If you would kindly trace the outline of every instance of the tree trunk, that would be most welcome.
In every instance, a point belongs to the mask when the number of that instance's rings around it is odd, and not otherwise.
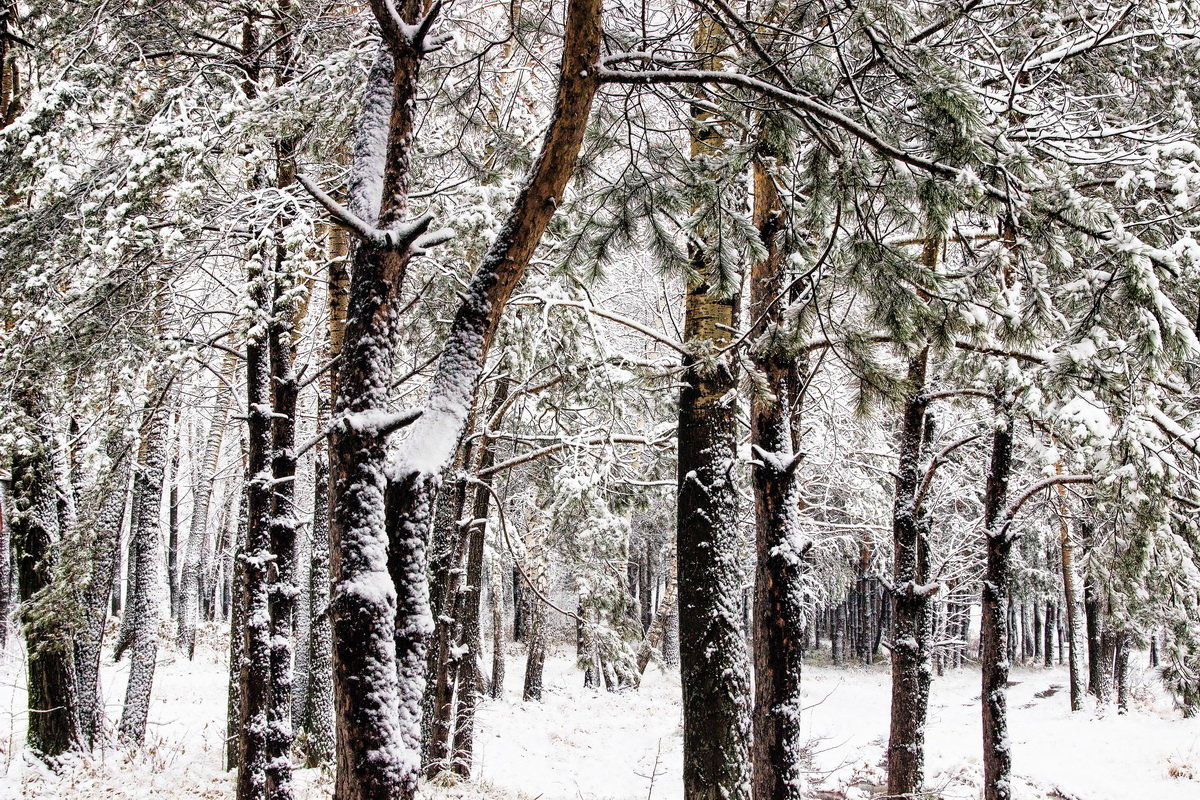
[[[385,484],[384,469],[388,454],[382,432],[345,425],[335,428],[331,443],[335,695],[338,721],[338,771],[335,800],[409,800],[416,792],[421,737],[420,702],[423,692],[429,618],[426,552],[433,504],[442,473],[458,444],[482,367],[505,305],[528,264],[564,192],[582,143],[596,86],[594,67],[600,53],[601,0],[571,0],[567,5],[563,62],[553,117],[542,150],[503,227],[466,290],[441,353],[423,415],[400,448]],[[374,252],[363,243],[356,258],[336,414],[345,415],[386,409],[389,344],[395,340],[397,322],[393,307],[410,254]],[[390,125],[380,224],[385,227],[401,220],[405,210],[407,171],[418,55],[401,31],[389,37],[395,56]],[[406,21],[416,19],[416,3],[404,2],[399,12]],[[372,3],[386,29],[391,18],[383,3]]]
[[[505,669],[504,636],[504,573],[499,557],[495,557],[491,566],[490,596],[491,600],[493,645],[493,658],[490,685],[490,696],[494,699],[502,699],[504,692]]]
[[[241,639],[239,683],[237,800],[265,800],[267,791],[268,736],[272,657],[269,570],[272,562],[270,531],[272,489],[270,456],[272,434],[269,351],[266,333],[261,331],[247,337],[245,345],[247,384],[247,440],[246,537],[240,563],[240,583],[242,627],[234,633]],[[265,315],[270,306],[267,277],[257,259],[251,259],[248,277],[251,288],[251,301],[258,312]]]
[[[545,538],[545,520],[531,521],[530,528],[526,535],[526,563],[525,572],[532,584],[527,635],[527,660],[523,688],[523,701],[540,701],[542,697],[544,664],[546,655],[547,635],[546,628],[547,608],[537,595],[545,596],[548,588],[547,558]]]
[[[1010,636],[1008,610],[1010,596],[1012,536],[1004,529],[1004,515],[1012,457],[1012,418],[1005,410],[999,413],[992,439],[992,447],[984,504],[984,524],[987,553],[982,596],[981,642],[982,646],[982,708],[984,767],[984,800],[1011,800],[1012,757],[1007,715],[1007,686],[1009,674],[1008,644]]]
[[[665,555],[664,561],[667,565],[665,584],[656,614],[639,649],[637,657],[637,666],[639,677],[644,674],[654,651],[660,651],[664,662],[670,664],[667,654],[668,635],[677,611],[678,589],[676,555],[673,545]]]
[[[12,611],[12,589],[13,581],[12,542],[9,524],[10,509],[4,482],[0,482],[0,653],[5,650],[8,643],[10,618]],[[119,541],[120,530],[118,522],[117,536]]]
[[[925,727],[932,674],[930,659],[930,588],[925,585],[928,581],[925,537],[928,524],[926,516],[918,506],[918,489],[921,479],[921,456],[926,408],[925,389],[928,352],[927,347],[910,361],[907,378],[909,395],[905,403],[899,445],[899,462],[896,483],[893,517],[894,564],[893,572],[891,669],[892,674],[891,721],[888,749],[888,794],[897,797],[917,797],[923,791]],[[936,258],[936,248],[927,249],[927,259]]]
[[[1072,711],[1081,711],[1084,691],[1083,656],[1083,642],[1082,607],[1079,595],[1074,554],[1074,547],[1067,519],[1066,488],[1062,485],[1055,486],[1057,507],[1059,518],[1059,537],[1062,577],[1064,592],[1065,622],[1070,691],[1069,696]],[[1061,461],[1056,464],[1056,473],[1061,475],[1064,471]],[[1063,650],[1060,639],[1060,657]]]
[[[129,479],[128,459],[130,455],[121,430],[110,432],[106,448],[111,470],[104,483],[104,495],[94,523],[94,536],[91,546],[91,574],[82,595],[81,606],[84,618],[75,643],[77,693],[82,741],[92,747],[97,745],[104,718],[99,676],[102,645],[110,594],[113,588],[113,576],[120,550],[121,527],[125,509],[125,487]]]
[[[137,525],[131,532],[133,555],[129,567],[135,578],[132,584],[133,594],[127,599],[125,615],[132,619],[129,642],[130,670],[119,731],[122,738],[128,742],[140,745],[144,740],[156,662],[159,611],[160,517],[169,443],[167,411],[160,405],[147,409],[147,418],[143,423],[139,462],[135,468],[134,508]],[[161,370],[154,384],[156,389],[167,385],[167,376]]]
[[[1130,652],[1132,648],[1132,634],[1123,631],[1116,635],[1115,674],[1116,691],[1119,713],[1127,713],[1129,704],[1129,668]]]
[[[1084,602],[1089,670],[1088,692],[1094,696],[1102,703],[1109,702],[1111,694],[1111,659],[1107,658],[1106,635],[1103,602],[1095,583],[1090,576],[1084,581]]]
[[[793,435],[792,417],[800,389],[792,378],[795,355],[786,346],[783,294],[786,284],[780,239],[784,222],[783,206],[773,179],[761,162],[754,162],[754,222],[768,255],[752,265],[749,314],[756,324],[753,359],[766,384],[751,403],[751,438],[755,463],[752,472],[756,528],[756,569],[753,623],[754,695],[752,752],[752,794],[755,800],[799,800],[802,781],[801,759],[806,748],[799,720],[803,704],[800,690],[804,644],[804,582],[810,541],[801,538],[799,517],[801,500],[795,472],[798,462]]]
[[[17,576],[18,598],[23,605],[33,602],[54,587],[55,549],[61,534],[52,452],[54,446],[48,419],[34,409],[32,401],[21,401],[22,409],[29,418],[27,436],[29,443],[15,450],[12,459],[12,491],[11,540]],[[57,635],[52,621],[26,612],[22,618],[26,647],[27,688],[29,716],[26,741],[30,749],[45,757],[52,758],[81,746],[80,725],[75,690],[75,667],[71,645]]]
[[[216,413],[209,430],[197,483],[194,490],[193,511],[184,548],[184,563],[179,589],[177,642],[190,661],[194,657],[197,621],[201,610],[201,563],[206,540],[208,515],[231,398],[229,387],[235,366],[235,359],[230,356],[225,359],[221,372],[221,380],[215,402]]]

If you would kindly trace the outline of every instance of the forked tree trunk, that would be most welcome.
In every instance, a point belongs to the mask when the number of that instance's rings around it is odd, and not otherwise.
[[[1005,408],[997,414],[985,492],[983,520],[987,553],[982,595],[981,650],[982,689],[981,693],[984,765],[984,800],[1012,800],[1012,756],[1007,714],[1007,686],[1009,675],[1008,645],[1012,632],[1009,627],[1012,537],[1006,530],[1004,513],[1012,462],[1012,418]]]
[[[386,432],[372,426],[335,426],[331,443],[335,695],[338,724],[338,772],[335,800],[408,800],[416,794],[421,735],[420,704],[423,693],[429,616],[426,551],[433,505],[442,474],[457,447],[481,371],[502,312],[562,197],[582,143],[596,86],[594,66],[600,53],[601,0],[571,0],[567,6],[563,61],[553,117],[540,154],[511,213],[464,294],[439,360],[424,413],[400,448],[392,474],[385,480]],[[381,252],[363,242],[356,259],[336,415],[387,409],[390,344],[396,336],[395,302],[411,252]],[[366,126],[390,104],[381,213],[359,213],[370,224],[386,228],[402,220],[406,207],[409,153],[419,54],[382,3],[372,2],[395,57],[385,102],[373,80]],[[378,154],[367,144],[367,158],[355,166],[357,175],[377,162]],[[403,20],[416,21],[416,2],[398,3]],[[373,141],[385,132],[375,128],[362,141]]]
[[[664,557],[667,570],[663,592],[655,615],[637,654],[637,668],[639,677],[643,675],[655,651],[659,652],[665,663],[670,663],[666,651],[667,635],[672,625],[677,611],[678,601],[678,586],[675,548],[673,542]]]

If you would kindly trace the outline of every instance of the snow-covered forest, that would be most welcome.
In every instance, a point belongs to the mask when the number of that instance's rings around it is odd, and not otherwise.
[[[1178,800],[1200,797],[1200,121],[1200,3],[1196,0],[114,0],[0,0],[0,797],[267,800],[900,800]]]

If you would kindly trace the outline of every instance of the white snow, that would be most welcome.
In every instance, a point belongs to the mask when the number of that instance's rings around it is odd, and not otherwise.
[[[547,659],[543,702],[520,701],[524,648],[510,644],[505,698],[482,703],[474,782],[462,786],[426,786],[428,798],[580,800],[678,798],[682,795],[680,766],[682,739],[678,676],[650,667],[641,690],[618,693],[585,689],[571,652],[557,651]],[[226,668],[221,627],[202,626],[196,662],[190,662],[165,647],[161,651],[146,748],[133,755],[117,748],[67,762],[61,775],[52,774],[21,751],[24,728],[24,678],[17,644],[0,658],[0,797],[75,800],[223,800],[233,797],[232,774],[222,770]],[[1089,800],[1124,800],[1148,796],[1160,800],[1193,800],[1200,795],[1200,719],[1183,720],[1155,686],[1148,670],[1136,669],[1134,708],[1127,716],[1091,705],[1076,715],[1068,711],[1065,670],[1016,668],[1009,697],[1015,800],[1043,800],[1065,796]],[[886,664],[870,668],[805,667],[802,721],[813,748],[813,787],[842,792],[846,798],[866,798],[884,779],[882,761],[887,732],[889,675]],[[927,733],[927,785],[946,800],[975,800],[981,781],[978,671],[966,668],[934,680]],[[322,770],[296,770],[298,800],[323,800],[331,795],[331,777]],[[118,716],[127,667],[110,665],[107,654],[102,674],[109,718]],[[1056,685],[1053,695],[1037,697]]]

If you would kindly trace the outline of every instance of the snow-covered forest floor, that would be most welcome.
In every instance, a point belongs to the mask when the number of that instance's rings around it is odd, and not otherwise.
[[[613,693],[584,689],[570,652],[560,647],[547,662],[544,702],[524,703],[519,700],[523,661],[517,644],[510,654],[506,698],[483,703],[475,782],[463,785],[427,787],[432,797],[543,800],[626,800],[681,797],[681,734],[678,677],[651,667],[640,692]],[[1200,795],[1200,719],[1181,720],[1147,669],[1138,669],[1134,704],[1128,716],[1090,706],[1079,714],[1068,713],[1064,669],[1015,669],[1010,695],[1017,798],[1077,798],[1081,800],[1193,800]],[[134,755],[114,749],[91,756],[72,756],[58,776],[23,754],[25,688],[19,650],[10,650],[0,662],[0,798],[58,798],[76,800],[144,800],[148,798],[231,798],[233,774],[223,771],[221,751],[225,728],[226,661],[213,628],[193,663],[163,649],[146,747]],[[885,781],[881,763],[888,722],[888,672],[885,664],[869,668],[806,668],[807,727],[812,737],[813,797],[867,798]],[[928,786],[946,800],[978,797],[981,783],[978,673],[968,667],[934,680],[928,733]],[[332,777],[314,769],[298,771],[297,800],[327,798]],[[126,675],[124,665],[107,666],[103,677],[110,714],[118,714]]]

